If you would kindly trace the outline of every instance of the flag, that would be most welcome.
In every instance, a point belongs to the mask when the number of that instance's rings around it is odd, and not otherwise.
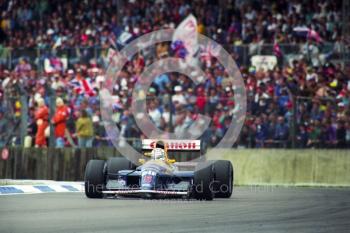
[[[205,45],[201,46],[200,55],[201,60],[204,61],[207,65],[207,67],[210,67],[211,65],[211,61],[212,57],[218,57],[220,52],[220,47],[218,44],[211,42],[209,42]]]
[[[132,38],[132,34],[126,31],[123,31],[119,36],[117,40],[117,43],[121,45],[121,46],[125,46]]]
[[[276,57],[282,57],[282,53],[279,45],[275,40],[273,47],[273,51]]]
[[[309,29],[307,34],[307,38],[309,39],[313,39],[314,40],[318,43],[322,42],[322,38],[320,36],[315,30],[311,29]]]
[[[119,29],[114,31],[113,31],[109,34],[108,39],[109,42],[112,48],[116,49],[124,47],[126,44],[130,42],[133,37],[133,35],[127,31],[121,30],[123,29]]]
[[[104,61],[105,61],[105,65],[106,69],[111,63],[112,66],[116,66],[118,61],[118,50],[111,48],[109,48],[107,52],[107,54]]]
[[[308,38],[306,39],[314,40],[318,43],[322,42],[323,41],[319,34],[314,30],[304,26],[294,27],[293,29],[294,33],[298,36]]]
[[[172,40],[173,43],[180,41],[184,44],[183,45],[187,52],[185,56],[185,60],[190,63],[193,57],[196,53],[198,49],[198,42],[197,25],[197,21],[195,17],[191,14],[185,18],[178,26],[175,30]]]
[[[108,40],[110,44],[113,49],[117,49],[117,42],[116,44],[117,39],[114,33],[110,33],[109,37],[108,35]]]
[[[75,78],[70,83],[74,90],[77,94],[84,94],[91,97],[96,95],[95,91],[93,90],[92,86],[89,81],[83,78],[79,79]]]
[[[175,53],[177,57],[182,58],[186,58],[186,57],[188,53],[188,52],[184,45],[183,41],[177,40],[176,41],[171,43],[171,48]]]

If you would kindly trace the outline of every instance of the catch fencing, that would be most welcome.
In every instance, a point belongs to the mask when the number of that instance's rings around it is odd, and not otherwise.
[[[0,64],[9,69],[13,69],[19,61],[23,58],[30,62],[33,67],[40,71],[44,70],[45,63],[48,59],[57,58],[61,59],[68,67],[72,67],[75,63],[88,64],[93,61],[101,65],[105,65],[105,61],[109,50],[95,46],[93,47],[88,47],[58,48],[13,48],[5,47],[0,52]],[[315,51],[311,52],[308,43],[298,44],[279,44],[282,55],[279,62],[280,65],[289,63],[293,60],[303,58],[311,62],[317,60],[322,63],[325,59],[329,60],[349,62],[350,58],[349,47],[341,43],[327,43],[317,44],[317,57],[315,57]],[[250,65],[252,56],[257,55],[274,55],[274,44],[269,44],[252,43],[248,44],[236,45],[230,44],[222,45],[225,49],[233,54],[236,62],[240,65]]]

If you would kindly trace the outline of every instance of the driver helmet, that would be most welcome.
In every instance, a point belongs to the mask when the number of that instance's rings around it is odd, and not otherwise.
[[[156,160],[165,160],[165,153],[163,149],[159,148],[155,148],[154,150],[153,148],[152,155],[153,159]]]
[[[156,147],[153,149],[152,154],[153,158],[156,160],[165,160],[165,156],[164,143],[162,141],[158,141],[156,144]]]

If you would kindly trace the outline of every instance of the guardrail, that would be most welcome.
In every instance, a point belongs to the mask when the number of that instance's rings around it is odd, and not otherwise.
[[[50,148],[41,149],[33,148],[9,148],[9,159],[0,161],[0,178],[27,179],[38,179],[61,180],[83,180],[83,176],[86,163],[91,159],[96,158],[105,159],[112,156],[119,156],[119,153],[113,148],[98,148],[80,149],[66,148],[62,149]]]
[[[65,181],[81,181],[84,177],[85,166],[90,159],[106,159],[110,157],[121,156],[119,152],[114,147],[82,148],[64,148],[60,149],[56,148],[19,148],[13,147],[9,149],[9,156],[7,160],[0,160],[0,179],[37,179]],[[198,152],[174,152],[169,153],[169,157],[178,161],[188,161],[199,156]]]
[[[265,149],[251,150],[253,149],[243,150],[221,150],[216,153],[218,156],[214,159],[227,159],[231,161],[235,169],[235,185],[276,185],[299,186],[341,186],[350,187],[350,150],[332,149],[328,150],[324,149],[288,149],[284,150],[278,149]]]

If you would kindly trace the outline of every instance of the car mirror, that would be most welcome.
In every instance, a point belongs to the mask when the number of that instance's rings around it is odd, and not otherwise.
[[[141,164],[144,164],[145,163],[145,159],[140,159],[137,161]]]

